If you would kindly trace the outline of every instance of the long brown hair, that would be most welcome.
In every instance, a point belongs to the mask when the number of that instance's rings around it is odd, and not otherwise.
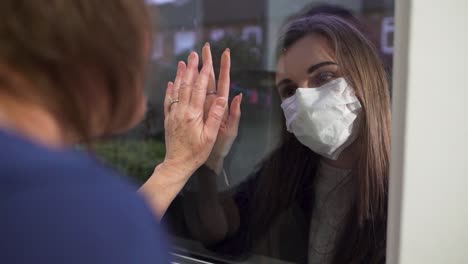
[[[286,25],[280,40],[279,54],[304,37],[311,34],[319,34],[327,38],[334,49],[337,62],[340,66],[343,76],[354,88],[363,108],[360,126],[360,132],[357,141],[360,147],[358,162],[351,173],[357,182],[356,197],[347,221],[344,225],[343,236],[336,242],[334,263],[358,263],[366,261],[379,262],[385,257],[386,223],[390,144],[390,121],[391,117],[388,81],[388,77],[374,45],[352,24],[336,16],[324,15],[315,15],[308,17],[296,19]],[[283,138],[279,148],[262,164],[259,184],[264,191],[256,193],[253,222],[257,236],[266,231],[272,220],[293,203],[303,198],[305,189],[311,184],[316,173],[319,156],[298,142],[292,134],[288,133],[283,124]]]

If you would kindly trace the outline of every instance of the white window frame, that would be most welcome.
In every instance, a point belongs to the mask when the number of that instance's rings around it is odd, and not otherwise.
[[[387,263],[468,263],[468,111],[466,101],[468,97],[468,86],[465,82],[468,40],[468,1],[460,0],[429,1],[425,0],[396,0],[396,25],[393,85],[393,110],[391,166],[387,253]]]

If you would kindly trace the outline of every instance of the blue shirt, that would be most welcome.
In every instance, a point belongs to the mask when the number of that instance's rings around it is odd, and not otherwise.
[[[159,228],[156,218],[143,200],[137,193],[137,188],[121,177],[85,154],[73,151],[55,151],[34,144],[15,135],[0,131],[0,263],[71,264],[92,264],[96,263],[123,264],[143,264],[168,263],[168,252],[162,232]]]

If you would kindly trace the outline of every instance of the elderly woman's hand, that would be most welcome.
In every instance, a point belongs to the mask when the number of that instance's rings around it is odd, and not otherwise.
[[[166,154],[165,163],[185,172],[186,176],[190,175],[206,161],[211,152],[216,141],[221,122],[222,122],[227,105],[228,94],[224,93],[216,98],[204,119],[204,108],[207,95],[207,88],[210,81],[212,70],[212,60],[205,60],[202,70],[198,74],[199,59],[197,53],[191,53],[189,57],[187,68],[183,62],[179,62],[177,76],[174,83],[169,83],[166,94],[165,107],[165,111]],[[229,51],[225,51],[222,57],[220,77],[219,85],[223,87],[223,90],[229,90],[230,80],[229,76],[230,66],[230,56]]]
[[[227,107],[228,94],[230,82],[230,53],[227,49],[223,54],[221,62],[221,67],[218,86],[228,92],[217,96],[205,117],[204,108],[207,95],[207,90],[212,72],[212,60],[205,60],[202,70],[198,73],[199,58],[196,52],[190,54],[187,65],[183,62],[179,62],[177,75],[174,83],[169,83],[167,88],[164,108],[165,116],[166,156],[163,163],[158,166],[152,176],[140,190],[148,197],[157,214],[161,216],[189,178],[207,159],[216,141],[219,129]]]

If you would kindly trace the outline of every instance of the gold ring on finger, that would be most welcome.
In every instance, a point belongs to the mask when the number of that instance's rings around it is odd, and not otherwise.
[[[170,106],[175,103],[178,103],[179,101],[179,99],[177,99],[169,98],[169,102],[168,100],[169,104],[169,106]]]

